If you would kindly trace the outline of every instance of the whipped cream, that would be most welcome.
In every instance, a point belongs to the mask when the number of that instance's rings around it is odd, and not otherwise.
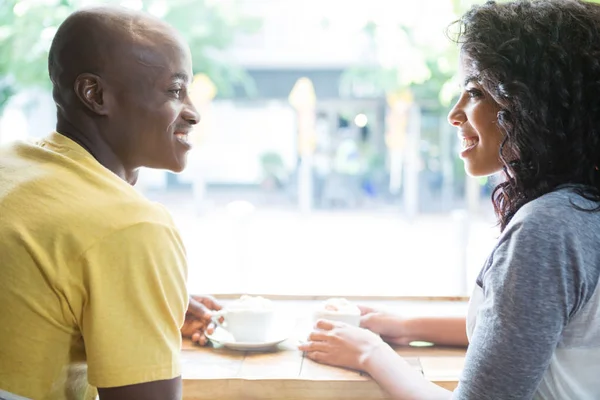
[[[333,314],[356,315],[360,315],[360,309],[355,305],[346,299],[344,298],[330,298],[324,302],[318,312],[325,314]]]
[[[260,296],[256,296],[242,295],[240,298],[230,303],[226,307],[228,311],[273,311],[273,304],[271,300],[265,298]]]

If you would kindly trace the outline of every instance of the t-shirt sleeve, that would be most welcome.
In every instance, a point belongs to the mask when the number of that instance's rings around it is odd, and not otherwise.
[[[115,387],[175,378],[180,374],[181,327],[183,323],[188,301],[186,286],[187,269],[184,249],[177,231],[168,224],[144,222],[120,230],[106,237],[85,252],[82,261],[86,297],[80,323],[87,359],[89,384],[98,387]]]
[[[546,215],[542,212],[530,215],[518,222],[510,225],[502,236],[486,267],[480,276],[484,299],[477,312],[476,323],[467,353],[463,373],[453,398],[482,400],[489,399],[532,399],[560,341],[562,332],[572,315],[577,312],[585,301],[583,292],[594,284],[586,281],[582,259],[582,247],[573,231],[572,224],[553,215]]]

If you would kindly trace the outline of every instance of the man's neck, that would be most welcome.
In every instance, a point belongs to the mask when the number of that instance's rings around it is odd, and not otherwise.
[[[94,126],[84,130],[76,127],[70,122],[59,116],[56,128],[57,132],[69,138],[78,144],[95,158],[99,163],[119,177],[130,184],[134,186],[138,178],[138,169],[127,169],[122,162],[111,148],[105,141],[102,136]]]

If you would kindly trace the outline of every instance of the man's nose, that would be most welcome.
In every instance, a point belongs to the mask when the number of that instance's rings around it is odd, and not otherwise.
[[[188,101],[183,111],[183,115],[182,115],[185,120],[192,125],[197,125],[200,121],[200,115],[194,105],[193,105],[191,101]]]

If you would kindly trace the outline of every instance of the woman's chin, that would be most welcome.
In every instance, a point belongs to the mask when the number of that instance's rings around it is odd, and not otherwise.
[[[493,175],[501,171],[502,167],[501,166],[480,164],[475,162],[470,162],[469,160],[465,160],[464,165],[465,171],[468,176],[475,178],[485,177]]]

